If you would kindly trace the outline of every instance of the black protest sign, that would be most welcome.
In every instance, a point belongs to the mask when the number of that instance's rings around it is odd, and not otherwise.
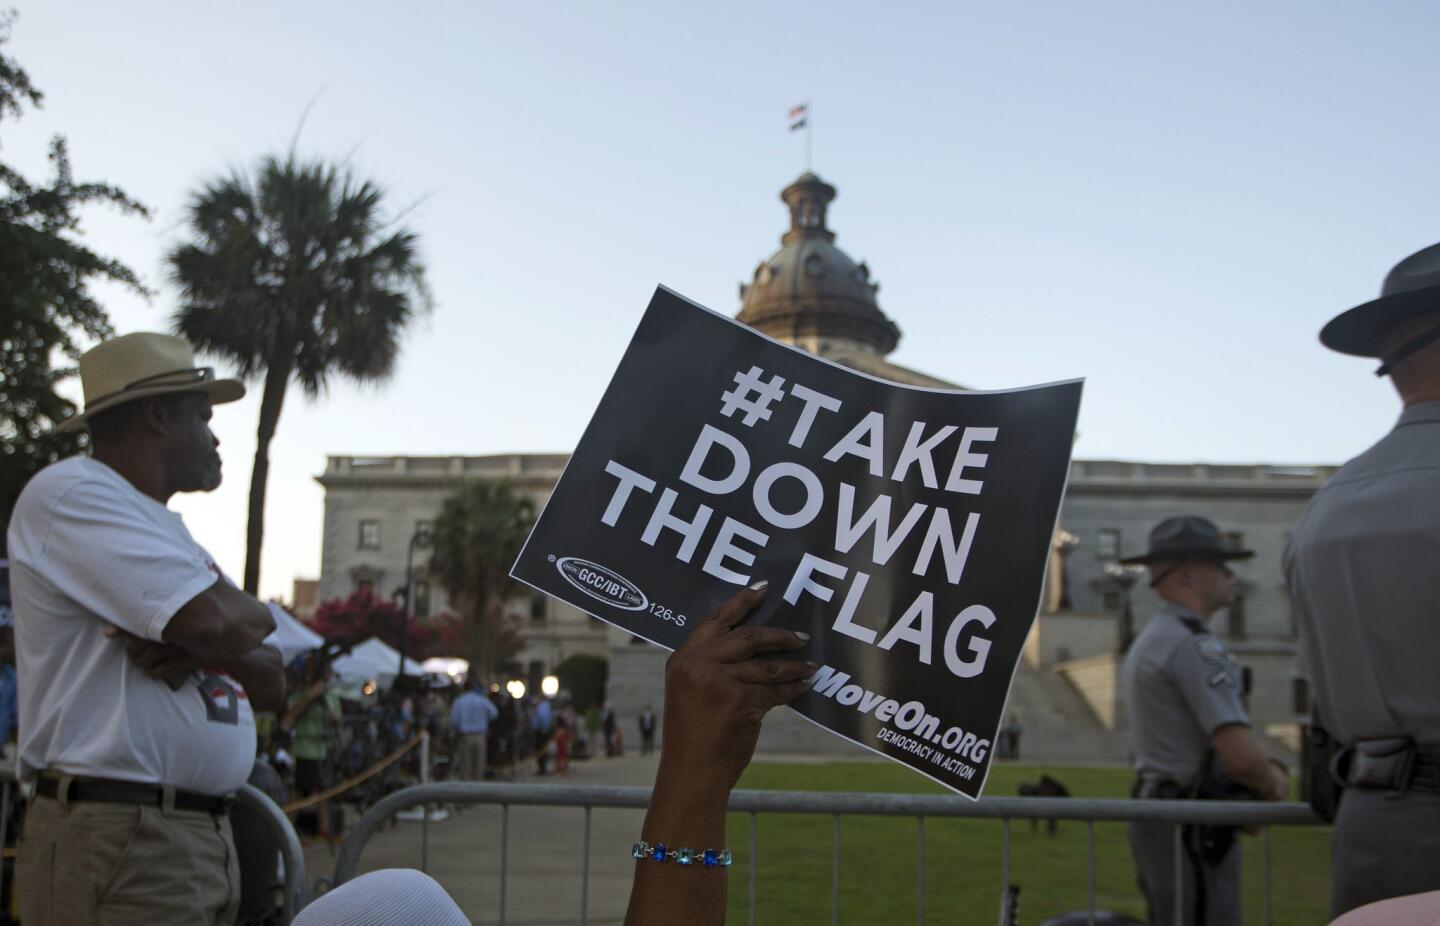
[[[804,653],[821,667],[794,709],[832,732],[921,771],[964,795],[979,796],[1019,655],[1035,617],[1065,481],[1082,388],[1079,381],[1001,392],[962,392],[902,386],[858,373],[777,342],[662,288],[658,290],[582,438],[512,571],[517,579],[663,647],[678,648],[694,621],[744,586],[765,578],[771,587],[750,622],[806,631],[813,638]]]

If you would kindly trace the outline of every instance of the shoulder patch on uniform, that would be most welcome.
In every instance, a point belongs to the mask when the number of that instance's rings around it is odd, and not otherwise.
[[[1190,643],[1206,665],[1206,683],[1211,687],[1217,687],[1236,684],[1235,665],[1224,645],[1214,635],[1195,636]]]
[[[1215,637],[1208,635],[1195,637],[1190,643],[1207,663],[1215,665],[1228,665],[1230,661],[1229,655],[1223,644]]]

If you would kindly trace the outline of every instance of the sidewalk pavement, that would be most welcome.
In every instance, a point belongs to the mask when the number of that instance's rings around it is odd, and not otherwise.
[[[510,808],[506,888],[506,921],[517,926],[568,926],[581,922],[584,809],[518,806]],[[428,873],[443,885],[474,924],[499,924],[502,810],[497,806],[471,806],[446,820],[429,824]],[[592,811],[588,922],[600,926],[622,923],[629,896],[634,863],[629,848],[639,838],[644,810],[598,809]],[[572,762],[568,776],[535,776],[533,761],[521,779],[526,784],[650,786],[653,782],[659,754],[642,758],[633,753],[617,758]],[[421,823],[401,822],[376,834],[365,849],[358,870],[421,867]],[[332,876],[336,850],[323,842],[306,847],[307,880]]]

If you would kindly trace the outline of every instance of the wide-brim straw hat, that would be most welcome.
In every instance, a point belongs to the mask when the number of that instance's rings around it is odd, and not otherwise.
[[[1122,564],[1148,564],[1158,562],[1192,559],[1216,560],[1225,561],[1253,558],[1254,551],[1233,548],[1228,545],[1217,526],[1206,518],[1193,515],[1185,515],[1166,519],[1155,526],[1149,534],[1149,549],[1145,554],[1121,559]]]
[[[80,357],[79,370],[84,397],[84,410],[56,425],[56,431],[71,431],[84,427],[92,415],[141,398],[181,392],[202,392],[208,394],[213,405],[233,402],[245,396],[245,386],[237,379],[215,379],[213,367],[197,366],[192,347],[181,338],[157,333],[136,332],[101,343]]]
[[[1379,357],[1381,336],[1385,329],[1396,322],[1431,311],[1440,312],[1440,243],[1418,251],[1399,262],[1385,278],[1379,298],[1347,310],[1329,321],[1322,329],[1319,336],[1322,344],[1335,351],[1361,357]]]

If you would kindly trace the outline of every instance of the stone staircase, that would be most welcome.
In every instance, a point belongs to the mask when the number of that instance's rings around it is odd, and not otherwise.
[[[1022,729],[1020,756],[1023,761],[1047,762],[1126,763],[1130,753],[1129,736],[1122,731],[1105,729],[1081,696],[1063,676],[1051,670],[1033,667],[1022,659],[1007,704],[1007,714],[1020,722]]]

